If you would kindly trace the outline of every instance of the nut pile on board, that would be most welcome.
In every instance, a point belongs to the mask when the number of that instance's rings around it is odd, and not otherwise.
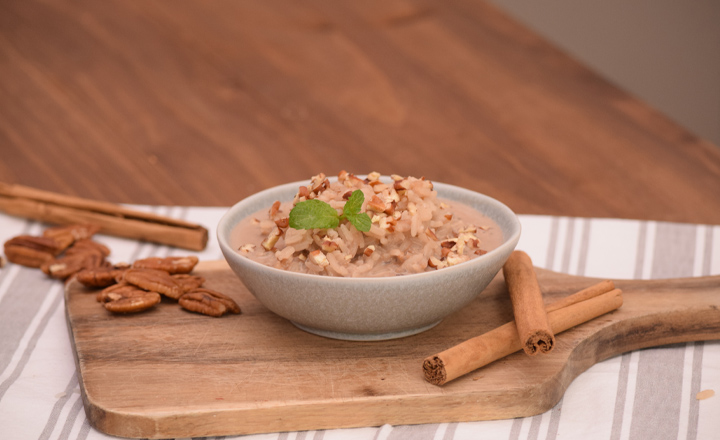
[[[112,264],[107,259],[111,249],[91,238],[100,229],[92,225],[69,225],[46,229],[41,236],[22,235],[14,237],[5,242],[4,251],[8,261],[28,267],[39,268],[47,275],[55,279],[66,280],[73,278],[88,288],[101,290],[97,294],[97,300],[108,310],[115,313],[134,313],[149,309],[161,302],[163,296],[176,301],[185,310],[216,317],[229,313],[240,314],[241,310],[234,300],[223,294],[203,287],[204,278],[190,273],[199,261],[196,256],[166,257],[153,257],[137,260],[130,264],[124,263]]]

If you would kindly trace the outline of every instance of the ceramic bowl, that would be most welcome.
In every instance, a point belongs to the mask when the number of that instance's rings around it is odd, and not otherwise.
[[[230,244],[231,230],[244,218],[270,206],[275,200],[291,201],[301,185],[307,185],[307,180],[270,188],[249,197],[232,206],[218,223],[217,234],[220,247],[230,267],[253,295],[271,311],[289,320],[300,329],[325,337],[348,340],[383,340],[413,335],[429,329],[476,298],[500,270],[520,239],[521,226],[518,218],[507,206],[489,196],[451,185],[433,182],[439,197],[457,201],[471,206],[487,215],[501,228],[504,240],[499,247],[483,255],[457,265],[430,272],[392,277],[343,278],[291,272],[266,266],[239,255]]]

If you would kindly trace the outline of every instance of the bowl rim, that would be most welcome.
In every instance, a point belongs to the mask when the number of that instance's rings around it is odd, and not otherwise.
[[[261,272],[283,277],[296,278],[300,280],[309,280],[322,283],[362,284],[371,281],[390,284],[395,283],[404,283],[409,280],[418,281],[428,277],[448,276],[454,273],[468,270],[474,266],[481,265],[484,261],[493,259],[495,255],[504,252],[508,247],[513,248],[517,245],[522,231],[522,226],[516,213],[503,203],[491,196],[461,187],[432,180],[435,190],[444,188],[471,196],[492,204],[510,219],[514,232],[508,237],[504,237],[501,245],[486,253],[470,260],[453,266],[446,267],[440,270],[386,277],[338,277],[297,272],[271,267],[255,261],[241,255],[231,247],[229,240],[229,233],[245,216],[230,225],[231,220],[235,217],[235,213],[243,207],[265,197],[270,193],[307,185],[309,179],[279,185],[262,190],[247,197],[237,202],[228,209],[218,222],[216,230],[216,236],[222,252],[226,260],[230,258],[242,264]],[[380,179],[390,179],[389,176],[382,175]],[[338,177],[329,177],[330,181],[335,181]],[[228,236],[223,235],[223,231],[228,231]]]

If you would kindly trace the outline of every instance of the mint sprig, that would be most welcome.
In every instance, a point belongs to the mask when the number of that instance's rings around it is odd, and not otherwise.
[[[327,203],[317,199],[306,200],[298,203],[294,206],[289,215],[289,227],[296,229],[328,229],[337,227],[342,219],[346,219],[360,231],[365,232],[369,231],[371,226],[371,220],[367,213],[360,212],[364,199],[364,193],[360,190],[354,190],[350,197],[344,206],[342,215],[338,215],[337,210]]]

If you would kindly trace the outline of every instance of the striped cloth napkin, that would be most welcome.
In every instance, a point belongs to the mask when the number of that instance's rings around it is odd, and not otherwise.
[[[560,403],[544,414],[526,418],[481,422],[374,427],[227,437],[254,440],[424,440],[504,439],[510,440],[601,439],[720,439],[720,341],[681,344],[626,353],[597,364],[579,376],[569,387]],[[83,410],[71,345],[64,314],[62,283],[48,279],[36,270],[8,264],[0,272],[0,440],[47,439],[114,439],[90,427]],[[639,221],[538,216],[520,216],[523,232],[518,248],[528,253],[536,266],[570,274],[613,279],[652,279],[720,274],[720,226],[697,225]],[[136,209],[149,211],[202,224],[210,229],[211,239],[207,249],[196,254],[203,260],[222,259],[213,230],[226,208],[168,207],[131,206]],[[112,248],[112,262],[129,261],[150,256],[188,255],[188,251],[101,235],[95,238]],[[21,234],[39,235],[46,225],[0,214],[0,241]]]

